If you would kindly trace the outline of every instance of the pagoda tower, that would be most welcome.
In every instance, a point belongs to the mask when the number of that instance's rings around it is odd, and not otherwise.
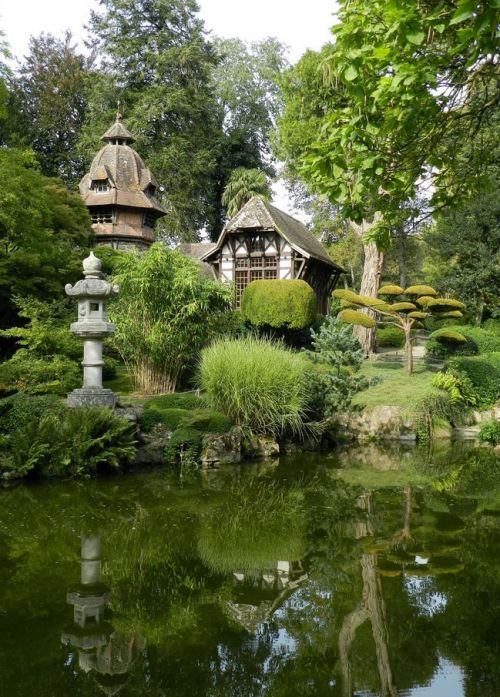
[[[109,246],[122,250],[138,249],[145,250],[155,241],[155,226],[158,219],[167,213],[156,199],[158,185],[153,175],[136,151],[130,146],[136,139],[121,122],[121,117],[118,112],[115,122],[104,134],[101,138],[105,145],[94,158],[89,171],[82,179],[79,185],[79,191],[90,213],[97,244]]]

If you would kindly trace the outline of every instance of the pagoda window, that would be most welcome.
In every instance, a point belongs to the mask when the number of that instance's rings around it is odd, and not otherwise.
[[[144,215],[143,223],[145,227],[154,228],[155,222],[156,219],[154,214],[150,212],[146,212]]]
[[[104,193],[109,191],[108,182],[106,181],[97,181],[92,184],[92,190],[99,193]]]
[[[112,208],[103,208],[99,209],[95,209],[91,210],[91,214],[92,224],[96,224],[111,223],[113,222],[113,213]]]

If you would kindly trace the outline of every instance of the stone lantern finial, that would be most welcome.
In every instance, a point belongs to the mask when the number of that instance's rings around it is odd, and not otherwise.
[[[83,266],[84,276],[87,278],[102,278],[102,274],[101,271],[102,267],[102,263],[100,259],[94,255],[93,251],[90,251],[90,255],[83,260]]]
[[[75,390],[68,396],[68,406],[73,407],[108,406],[113,408],[116,403],[116,397],[112,391],[102,387],[102,345],[104,337],[114,332],[115,328],[113,324],[108,321],[107,310],[107,302],[108,298],[119,294],[118,286],[112,285],[103,278],[101,260],[91,251],[89,255],[83,262],[83,268],[85,279],[80,280],[72,287],[70,283],[65,286],[66,294],[78,300],[78,320],[71,324],[70,330],[84,340],[84,358],[82,363],[84,370],[83,387]]]

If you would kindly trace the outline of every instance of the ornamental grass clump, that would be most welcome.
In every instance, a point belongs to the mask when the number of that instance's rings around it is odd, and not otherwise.
[[[279,436],[285,432],[291,432],[300,435],[304,430],[304,419],[308,404],[308,393],[306,375],[308,367],[307,357],[269,340],[250,337],[242,339],[221,338],[202,351],[199,376],[200,384],[208,404],[228,417],[236,425],[247,429],[256,434]]]

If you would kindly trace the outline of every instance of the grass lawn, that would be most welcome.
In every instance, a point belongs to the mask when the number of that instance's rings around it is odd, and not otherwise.
[[[366,361],[361,369],[361,373],[370,379],[376,377],[382,381],[360,393],[354,398],[353,403],[357,405],[371,407],[382,405],[410,407],[416,402],[426,395],[439,392],[432,386],[431,381],[435,371],[422,364],[416,364],[413,375],[407,375],[403,364],[380,361]]]

